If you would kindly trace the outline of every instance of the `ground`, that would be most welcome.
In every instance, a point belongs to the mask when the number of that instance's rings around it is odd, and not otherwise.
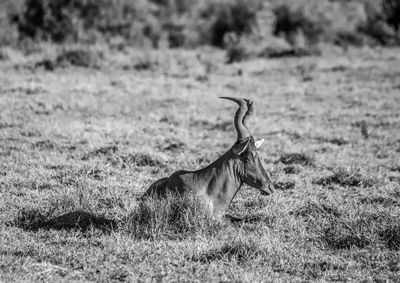
[[[343,281],[350,280],[370,282],[400,279],[400,49],[330,49],[318,57],[258,59],[227,65],[222,51],[211,50],[107,51],[94,66],[59,65],[50,60],[52,52],[39,51],[23,56],[9,50],[0,63],[0,281],[241,281]],[[140,196],[153,181],[180,169],[195,169],[205,166],[231,147],[236,138],[233,123],[236,106],[218,96],[234,96],[254,99],[256,111],[248,126],[256,139],[265,138],[267,143],[258,152],[278,189],[274,195],[265,198],[252,188],[244,187],[234,200],[228,213],[246,220],[235,223],[226,222],[203,229],[174,230],[170,227],[139,233],[135,231]],[[145,227],[160,227],[153,223]]]

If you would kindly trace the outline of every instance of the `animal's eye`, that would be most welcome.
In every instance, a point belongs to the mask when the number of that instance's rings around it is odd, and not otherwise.
[[[257,154],[253,151],[250,151],[247,156],[246,159],[249,161],[253,161],[255,159],[256,155]]]

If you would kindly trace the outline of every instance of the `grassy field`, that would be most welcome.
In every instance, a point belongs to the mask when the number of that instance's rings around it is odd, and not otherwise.
[[[349,50],[345,53],[331,50],[320,57],[262,59],[226,65],[223,52],[204,49],[196,51],[140,51],[107,52],[87,68],[54,63],[57,50],[48,50],[26,56],[7,49],[0,62],[0,281],[215,281],[362,281],[367,282],[400,281],[400,50]],[[231,204],[229,213],[245,220],[237,223],[209,223],[200,217],[184,220],[178,228],[166,212],[171,212],[175,204],[150,204],[140,207],[138,199],[151,182],[178,169],[193,169],[205,166],[231,147],[237,137],[233,126],[234,104],[216,97],[233,96],[249,98],[255,100],[256,112],[248,124],[256,138],[266,138],[266,143],[259,153],[278,190],[272,197],[264,197],[255,189],[244,187]]]

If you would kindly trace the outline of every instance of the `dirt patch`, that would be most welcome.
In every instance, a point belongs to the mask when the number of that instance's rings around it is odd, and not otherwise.
[[[6,129],[15,127],[15,125],[7,123],[0,122],[0,129]]]
[[[61,171],[58,173],[53,175],[52,178],[53,179],[59,184],[65,186],[77,187],[78,185],[80,176],[78,174],[74,173],[68,173],[68,171]]]
[[[41,140],[43,141],[38,141],[32,144],[32,148],[35,149],[42,151],[49,150],[54,150],[58,148],[57,144],[50,140]]]
[[[164,151],[168,151],[175,152],[183,150],[187,147],[185,143],[177,139],[166,139],[163,143],[158,146],[159,150]]]
[[[103,171],[98,168],[92,168],[88,170],[84,170],[80,171],[80,174],[85,175],[90,178],[94,180],[100,181],[104,179],[104,175],[105,175]]]
[[[250,215],[236,216],[229,215],[225,215],[226,219],[232,224],[241,226],[244,224],[248,224],[261,225],[259,224],[265,225],[269,227],[272,227],[276,222],[276,217],[267,216],[262,214],[254,214]]]
[[[283,191],[291,190],[295,189],[295,182],[289,181],[285,182],[278,182],[274,183],[274,185],[275,189]]]
[[[259,55],[258,53],[258,57],[273,58],[277,58],[296,57],[317,56],[321,56],[321,52],[319,49],[313,48],[265,48]]]
[[[339,146],[341,146],[349,144],[349,141],[345,139],[341,138],[333,138],[317,137],[316,140],[322,143],[328,143],[333,144]]]
[[[283,169],[283,171],[284,173],[289,175],[294,174],[299,174],[301,172],[300,168],[297,167],[293,165],[288,165],[290,166],[285,166]]]
[[[393,166],[388,169],[392,172],[400,172],[400,165],[396,166]]]
[[[164,167],[165,165],[164,161],[154,155],[146,153],[142,153],[138,152],[136,153],[131,153],[123,155],[115,156],[109,158],[109,162],[114,166],[119,166],[122,168],[126,168],[133,165],[133,166],[142,167]]]
[[[15,147],[16,146],[4,145],[0,145],[0,156],[10,156],[14,153],[19,152],[21,152],[21,148]]]
[[[118,151],[119,149],[117,145],[110,145],[106,146],[100,147],[94,150],[83,155],[82,160],[88,160],[92,158],[99,157],[110,156],[115,155]]]
[[[304,166],[313,166],[314,164],[314,159],[313,157],[303,153],[290,153],[286,154],[282,154],[278,161],[276,161],[286,165],[297,164]]]
[[[235,241],[231,243],[225,243],[222,247],[208,251],[197,256],[193,256],[190,260],[196,262],[209,263],[214,261],[227,259],[228,261],[234,260],[239,263],[244,263],[257,257],[261,256],[265,256],[266,251],[265,251],[258,246],[260,245],[254,242],[256,241]]]
[[[308,217],[338,217],[342,216],[338,208],[334,205],[329,203],[325,203],[307,202],[304,206],[299,208],[295,211],[291,212],[291,214],[293,214],[297,216]]]
[[[43,182],[36,182],[34,181],[30,183],[30,188],[33,190],[37,190],[41,191],[46,190],[50,190],[54,187],[51,184]]]
[[[314,179],[312,183],[318,185],[327,186],[335,184],[342,186],[365,187],[370,187],[376,184],[376,180],[370,179],[372,178],[367,178],[362,175],[358,172],[349,172],[343,169],[340,169],[330,175],[321,177],[316,179]]]
[[[366,236],[362,234],[360,235],[355,232],[350,226],[342,224],[337,224],[324,230],[323,234],[321,238],[329,248],[334,250],[345,249],[350,249],[354,247],[362,249],[370,245],[372,241]]]
[[[360,202],[363,204],[377,204],[386,206],[390,206],[397,205],[398,203],[396,200],[388,197],[384,197],[380,196],[378,197],[365,197],[360,199]]]
[[[381,231],[380,231],[379,235],[381,239],[385,244],[388,249],[395,251],[399,251],[400,249],[400,225],[394,225],[393,227],[389,227]]]

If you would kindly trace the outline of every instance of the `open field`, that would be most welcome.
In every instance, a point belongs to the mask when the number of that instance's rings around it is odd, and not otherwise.
[[[122,53],[109,52],[95,67],[55,67],[43,60],[48,54],[34,54],[27,57],[12,55],[0,62],[0,281],[181,281],[299,281],[308,280],[381,282],[386,279],[400,282],[400,53],[398,49],[333,51],[318,57],[255,60],[229,65],[224,64],[224,53],[205,49],[197,51],[169,50],[142,53],[130,49]],[[233,96],[250,98],[255,101],[256,113],[248,123],[255,137],[267,139],[259,153],[278,189],[272,197],[264,197],[252,188],[243,188],[233,201],[228,213],[248,220],[237,223],[220,223],[206,227],[193,225],[178,233],[171,228],[153,229],[142,235],[133,230],[138,211],[138,198],[151,182],[178,169],[193,169],[205,166],[231,147],[236,137],[233,125],[235,105],[216,97]]]

